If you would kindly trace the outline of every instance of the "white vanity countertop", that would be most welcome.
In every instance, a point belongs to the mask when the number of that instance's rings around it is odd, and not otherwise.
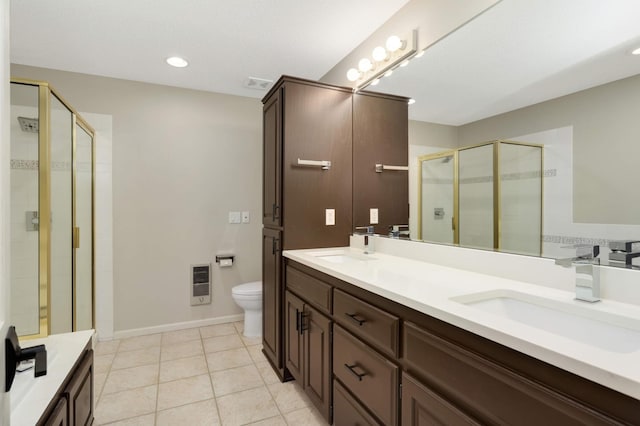
[[[575,306],[578,310],[588,308],[599,314],[623,316],[640,325],[640,306],[606,300],[593,304],[574,300],[575,293],[494,276],[477,273],[381,253],[363,255],[360,249],[345,247],[327,249],[290,250],[282,252],[285,257],[411,308],[514,349],[640,400],[640,349],[630,352],[614,352],[568,338],[519,322],[486,312],[449,299],[458,296],[489,291],[515,291]],[[371,260],[334,263],[317,255],[325,252],[346,253],[362,258],[368,255]]]
[[[58,391],[82,352],[94,334],[93,330],[51,335],[45,338],[21,341],[19,345],[23,348],[44,344],[47,351],[47,375],[35,378],[33,368],[21,373],[17,373],[10,392],[11,420],[11,426],[32,426],[36,424]]]

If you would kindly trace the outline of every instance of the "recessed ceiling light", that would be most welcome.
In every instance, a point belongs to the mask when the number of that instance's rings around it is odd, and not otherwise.
[[[415,103],[416,102],[415,99],[412,98],[408,100],[408,105],[411,105]]]
[[[637,48],[630,53],[633,55],[640,55],[640,47],[638,48]]]
[[[166,59],[166,62],[170,65],[174,67],[181,68],[188,66],[188,62],[183,58],[175,56],[174,57],[170,57]]]

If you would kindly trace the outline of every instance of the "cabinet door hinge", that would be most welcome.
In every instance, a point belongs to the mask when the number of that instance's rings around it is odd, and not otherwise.
[[[402,400],[402,395],[403,387],[401,382],[399,385],[399,399]]]

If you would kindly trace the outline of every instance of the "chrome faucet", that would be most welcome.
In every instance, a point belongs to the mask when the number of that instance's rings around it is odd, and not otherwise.
[[[357,233],[364,236],[364,254],[370,254],[374,253],[374,246],[372,238],[370,238],[374,236],[374,226],[370,225],[369,226],[355,227],[355,230],[365,230],[365,233]]]
[[[637,257],[640,257],[640,251],[633,252],[633,248],[634,244],[640,243],[640,241],[625,240],[621,241],[609,241],[609,247],[611,251],[609,255],[609,260],[613,265],[620,264],[624,263],[625,266],[629,266],[632,265],[632,260]]]
[[[555,260],[555,264],[565,267],[575,267],[576,276],[575,287],[576,294],[575,299],[592,303],[600,301],[600,259],[598,258],[599,252],[599,246],[576,246],[576,257]]]
[[[407,225],[393,225],[389,226],[389,237],[396,238],[400,238],[400,236],[408,236],[409,234],[409,226]]]

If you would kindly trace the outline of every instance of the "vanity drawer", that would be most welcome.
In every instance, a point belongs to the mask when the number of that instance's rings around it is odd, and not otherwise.
[[[337,380],[334,380],[333,397],[333,414],[334,426],[376,426],[380,425],[362,406]]]
[[[339,326],[334,326],[333,360],[333,371],[336,378],[372,412],[386,425],[398,425],[398,420],[397,410],[398,406],[398,396],[399,376],[398,367],[361,341]]]
[[[444,399],[405,373],[402,373],[402,394],[401,398],[402,422],[402,426],[420,426],[433,425],[464,426],[479,426],[480,424],[459,410]]]
[[[395,358],[398,358],[399,336],[399,318],[342,291],[336,289],[334,292],[334,320],[357,336],[377,347],[381,351],[386,353]]]
[[[328,284],[318,279],[296,269],[291,267],[287,267],[286,272],[286,288],[302,298],[307,302],[325,313],[330,314],[331,312],[332,287]]]
[[[420,377],[422,382],[451,404],[484,424],[512,424],[527,425],[556,424],[565,426],[574,425],[602,425],[621,424],[568,397],[503,366],[411,323],[405,322],[403,336],[403,352],[408,372],[414,376]]]

